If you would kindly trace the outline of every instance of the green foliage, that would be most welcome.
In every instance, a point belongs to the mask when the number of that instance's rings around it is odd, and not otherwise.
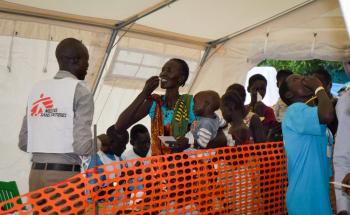
[[[332,77],[332,81],[336,83],[345,83],[349,81],[349,80],[344,72],[343,65],[341,62],[329,61],[325,61],[317,59],[312,60],[298,61],[293,61],[275,60],[267,59],[258,64],[258,66],[270,66],[275,67],[277,71],[281,69],[288,69],[298,74],[307,75],[309,74],[316,69],[320,67],[324,68],[330,73]]]

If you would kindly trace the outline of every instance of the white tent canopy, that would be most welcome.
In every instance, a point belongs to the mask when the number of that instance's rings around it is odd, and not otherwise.
[[[87,81],[92,88],[99,83],[95,96],[95,122],[98,126],[98,133],[104,132],[106,128],[115,122],[119,114],[135,97],[141,90],[146,79],[152,75],[157,75],[166,60],[173,57],[184,58],[190,65],[190,79],[182,91],[194,93],[206,89],[212,89],[222,93],[232,82],[244,83],[248,71],[265,58],[299,60],[317,58],[325,60],[341,60],[350,58],[350,45],[341,11],[337,0],[290,0],[286,1],[274,0],[255,1],[251,0],[221,0],[217,1],[203,0],[145,0],[141,1],[131,0],[44,0],[10,0],[0,2],[0,52],[1,108],[4,116],[0,123],[2,137],[0,143],[1,149],[0,180],[16,180],[22,193],[27,191],[27,178],[30,167],[29,155],[20,151],[17,146],[18,135],[25,109],[27,96],[32,85],[39,80],[52,77],[58,68],[54,55],[55,47],[60,40],[67,37],[75,37],[82,40],[88,47],[91,58]],[[136,24],[127,25],[120,29],[116,38],[114,34],[123,21],[136,20]],[[142,123],[149,125],[149,119],[145,118]],[[107,50],[111,55],[105,55]],[[111,49],[111,44],[116,45]]]
[[[190,36],[197,37],[209,40],[214,40],[235,32],[237,32],[249,26],[262,22],[306,3],[311,1],[303,0],[289,0],[282,3],[278,0],[266,0],[262,1],[250,0],[222,0],[218,1],[206,0],[180,0],[144,18],[137,21],[136,23],[149,27]],[[90,0],[77,0],[73,2],[69,0],[51,0],[47,1],[31,0],[9,0],[11,2],[43,9],[51,10],[83,16],[94,17],[113,20],[124,20],[160,2],[159,0],[145,0],[141,1],[133,0],[104,0],[100,1]]]

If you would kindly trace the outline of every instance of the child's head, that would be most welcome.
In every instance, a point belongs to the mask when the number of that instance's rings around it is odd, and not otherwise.
[[[109,127],[106,132],[106,136],[108,137],[108,142],[107,140],[104,144],[102,141],[102,145],[101,150],[106,153],[109,152],[109,153],[113,153],[118,156],[122,156],[121,155],[124,151],[129,140],[129,135],[127,130],[116,130],[114,126],[115,125],[113,125]]]
[[[248,85],[248,89],[247,89],[250,94],[256,96],[258,92],[263,98],[264,98],[266,94],[267,82],[266,78],[263,75],[259,74],[255,74],[249,78]]]
[[[150,147],[150,135],[147,128],[143,125],[142,124],[138,124],[134,126],[133,126],[130,133],[130,144],[133,145],[133,149],[138,155],[142,157],[146,157]]]
[[[277,82],[277,87],[280,88],[280,86],[284,80],[286,80],[287,77],[293,74],[293,72],[287,69],[283,69],[278,71],[276,76]]]
[[[224,119],[228,123],[233,121],[235,116],[236,117],[243,117],[245,110],[244,101],[241,94],[234,90],[230,90],[232,91],[228,91],[222,96],[221,100],[221,104],[220,108]]]
[[[296,102],[304,102],[306,101],[314,95],[314,92],[308,87],[304,84],[304,81],[306,77],[301,75],[293,74],[294,75],[290,75],[284,82],[283,81],[279,89],[279,93],[282,100],[285,104],[290,105]]]
[[[226,90],[226,92],[231,91],[232,91],[232,90],[237,92],[241,97],[244,102],[246,98],[246,91],[243,85],[235,83],[235,84],[230,85]]]
[[[198,116],[208,116],[214,114],[214,112],[220,108],[220,97],[218,93],[214,91],[210,90],[206,91],[202,91],[196,94],[194,98],[194,113]]]

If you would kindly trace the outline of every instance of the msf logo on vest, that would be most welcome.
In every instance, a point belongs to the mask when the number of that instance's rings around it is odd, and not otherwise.
[[[31,109],[31,116],[34,117],[67,117],[67,114],[65,113],[59,113],[57,109],[58,108],[54,108],[54,102],[52,98],[50,97],[44,97],[44,95],[42,92],[40,95],[40,98],[33,103]]]

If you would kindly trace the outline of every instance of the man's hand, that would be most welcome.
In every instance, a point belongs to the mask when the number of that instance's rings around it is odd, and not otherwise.
[[[143,89],[143,92],[148,96],[150,96],[155,89],[159,86],[159,77],[157,76],[153,76],[147,80]]]
[[[323,86],[321,81],[316,77],[312,76],[309,76],[304,79],[302,83],[303,83],[305,87],[309,88],[310,90],[315,91],[318,87],[322,87]]]
[[[348,173],[344,178],[342,181],[342,183],[350,186],[350,173]],[[346,194],[350,196],[350,188],[342,187],[342,189]]]

